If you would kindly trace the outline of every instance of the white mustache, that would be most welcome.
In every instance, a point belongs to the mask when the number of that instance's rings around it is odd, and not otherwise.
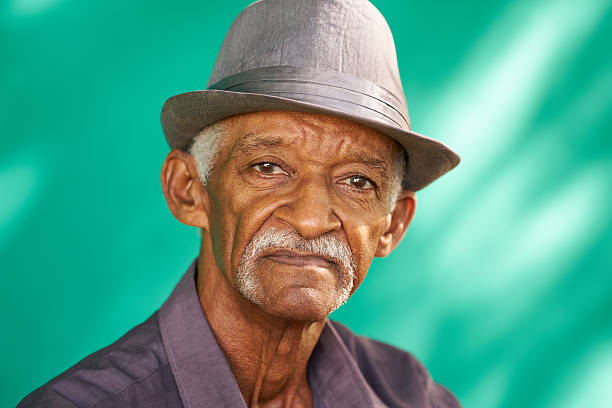
[[[344,304],[350,296],[355,281],[356,263],[352,252],[348,246],[336,237],[328,234],[311,239],[305,239],[297,231],[277,229],[273,227],[257,233],[248,244],[241,258],[235,282],[241,293],[253,302],[262,305],[261,293],[258,289],[261,284],[257,276],[252,274],[257,262],[266,250],[271,248],[283,250],[292,250],[309,253],[320,256],[335,263],[337,267],[337,292],[329,313]]]
[[[257,234],[246,247],[245,252],[246,257],[252,260],[259,258],[263,252],[270,248],[292,250],[310,253],[330,260],[335,263],[346,272],[350,271],[353,275],[356,268],[355,261],[352,253],[345,243],[336,237],[331,235],[322,235],[312,239],[304,239],[297,231],[283,230],[276,228],[270,228]]]

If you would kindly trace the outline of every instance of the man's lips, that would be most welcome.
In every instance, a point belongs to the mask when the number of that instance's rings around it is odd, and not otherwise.
[[[295,266],[316,266],[326,268],[336,267],[334,263],[327,260],[321,256],[310,254],[302,254],[285,250],[281,250],[266,255],[262,258],[277,262]]]

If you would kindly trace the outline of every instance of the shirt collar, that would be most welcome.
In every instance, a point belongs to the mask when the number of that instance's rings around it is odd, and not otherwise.
[[[218,345],[200,303],[196,287],[197,257],[185,273],[159,311],[159,322],[162,340],[183,404],[187,408],[206,408],[210,407],[247,408],[225,355]],[[328,319],[308,364],[308,377],[313,393],[314,407],[380,407],[384,406],[363,377],[355,361],[334,327]]]

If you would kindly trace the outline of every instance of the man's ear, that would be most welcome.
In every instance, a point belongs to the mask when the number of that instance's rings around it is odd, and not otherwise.
[[[378,244],[375,254],[378,257],[385,257],[394,250],[401,241],[414,215],[416,207],[416,196],[414,192],[409,190],[402,190],[400,193],[393,211],[388,217],[386,230],[380,238]]]
[[[190,154],[179,149],[174,149],[167,156],[163,164],[161,171],[161,182],[162,188],[168,207],[175,218],[184,224],[210,230],[209,216],[210,204],[208,193],[206,189],[200,181],[196,163],[194,157]]]

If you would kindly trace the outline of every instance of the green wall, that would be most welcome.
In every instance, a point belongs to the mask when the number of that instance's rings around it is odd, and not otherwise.
[[[612,77],[610,0],[483,0],[434,2],[377,0],[395,35],[404,86],[414,129],[445,141],[462,155],[462,165],[420,193],[416,217],[401,247],[388,258],[375,261],[363,286],[335,316],[358,332],[409,349],[427,365],[435,379],[450,388],[467,407],[609,407],[612,403]],[[1,351],[0,406],[12,406],[27,393],[148,317],[164,300],[199,249],[197,232],[176,222],[167,209],[159,183],[159,170],[168,150],[159,125],[160,108],[168,96],[205,87],[217,51],[232,20],[250,1],[217,2],[197,1],[174,2],[101,0],[7,0],[0,4],[0,184]]]

